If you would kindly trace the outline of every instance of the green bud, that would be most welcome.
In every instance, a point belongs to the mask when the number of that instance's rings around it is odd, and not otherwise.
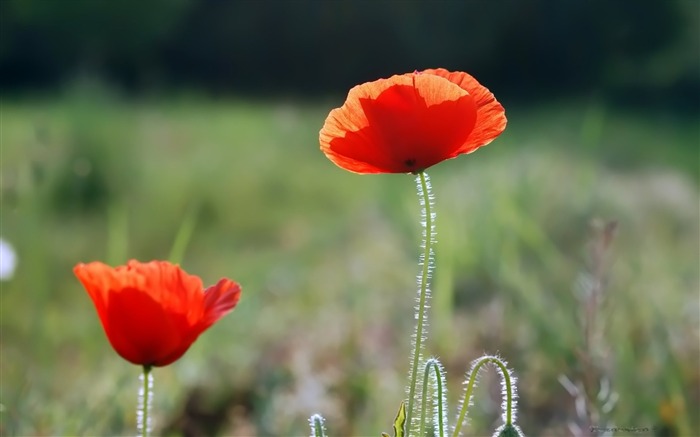
[[[506,424],[496,430],[494,437],[524,437],[522,433],[517,425],[510,424]]]

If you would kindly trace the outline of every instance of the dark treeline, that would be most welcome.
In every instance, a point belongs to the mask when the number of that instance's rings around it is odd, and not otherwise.
[[[217,0],[102,1],[96,0],[0,0],[0,82],[4,91],[55,89],[78,75],[91,74],[132,92],[162,91],[182,87],[221,93],[284,93],[309,94],[343,92],[356,83],[396,73],[437,66],[468,71],[488,81],[489,86],[525,97],[537,94],[565,94],[593,92],[644,99],[676,98],[677,102],[697,106],[700,79],[699,10],[696,0],[625,0],[421,1],[374,0],[344,1],[323,0],[265,1]]]

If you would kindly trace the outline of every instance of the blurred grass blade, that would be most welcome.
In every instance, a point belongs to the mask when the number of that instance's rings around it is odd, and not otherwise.
[[[108,217],[108,231],[107,254],[107,261],[109,265],[117,265],[125,263],[128,253],[128,209],[124,202],[118,201],[110,203],[107,211]]]
[[[199,205],[194,205],[189,208],[181,223],[177,233],[170,253],[168,258],[170,262],[177,264],[181,263],[184,257],[188,245],[190,241],[196,225],[199,209]]]

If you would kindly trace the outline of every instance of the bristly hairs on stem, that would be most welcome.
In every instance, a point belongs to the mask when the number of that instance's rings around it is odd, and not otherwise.
[[[311,430],[310,437],[326,437],[325,420],[322,416],[318,414],[314,414],[309,418],[309,422]]]
[[[516,418],[517,392],[516,378],[507,366],[507,362],[499,357],[491,355],[485,355],[473,361],[465,382],[466,387],[464,396],[461,400],[457,420],[454,427],[452,436],[456,437],[460,435],[461,429],[467,418],[467,412],[470,406],[473,405],[472,398],[473,391],[478,382],[478,378],[481,371],[486,364],[491,364],[495,366],[501,378],[501,390],[503,399],[502,404],[502,419],[505,424],[497,429],[494,436],[522,436],[522,433],[515,423]]]
[[[413,346],[410,358],[411,364],[409,372],[409,385],[407,389],[407,427],[406,431],[407,437],[420,429],[420,422],[419,418],[420,408],[417,401],[422,398],[421,392],[422,386],[422,374],[418,369],[424,365],[422,351],[426,336],[427,322],[427,311],[430,294],[429,284],[433,267],[434,254],[432,246],[435,242],[435,230],[434,223],[436,215],[434,211],[434,201],[429,176],[425,172],[421,172],[416,175],[417,192],[421,208],[422,242],[421,247],[423,251],[419,259],[419,265],[421,271],[417,278],[418,288],[417,303],[415,315],[416,324],[412,339]]]
[[[152,421],[150,412],[152,408],[153,398],[153,389],[154,385],[151,366],[143,366],[143,371],[140,375],[139,379],[141,384],[138,394],[137,409],[137,432],[139,436],[146,437],[151,433],[152,427]]]
[[[447,388],[444,369],[437,358],[430,358],[425,361],[423,380],[419,436],[425,435],[426,413],[428,401],[428,396],[432,395],[433,416],[431,421],[433,425],[433,436],[438,437],[446,437],[447,417],[446,411],[447,409]]]

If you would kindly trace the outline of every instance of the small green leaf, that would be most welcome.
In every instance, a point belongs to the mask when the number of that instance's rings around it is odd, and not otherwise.
[[[406,412],[405,403],[401,402],[399,410],[393,424],[394,433],[394,437],[404,437],[405,433],[406,416]]]
[[[389,434],[388,434],[384,432],[382,432],[381,435],[381,437],[390,437]]]

